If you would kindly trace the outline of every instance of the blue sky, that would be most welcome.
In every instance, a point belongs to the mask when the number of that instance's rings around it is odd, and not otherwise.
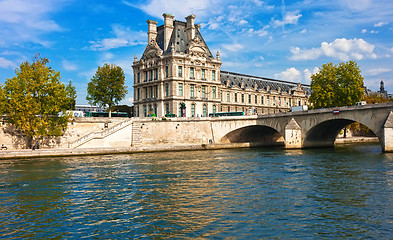
[[[77,104],[87,104],[86,95],[87,84],[99,66],[105,63],[113,63],[122,67],[126,75],[126,84],[130,92],[122,103],[131,105],[133,94],[132,62],[135,54],[140,58],[147,43],[147,19],[158,21],[158,26],[163,24],[162,13],[174,14],[176,20],[185,21],[185,17],[191,14],[196,14],[195,24],[201,24],[201,32],[212,53],[220,51],[223,70],[310,84],[310,77],[322,64],[330,62],[336,63],[353,60],[359,65],[367,87],[373,90],[378,90],[381,79],[385,81],[385,89],[393,94],[393,0],[306,0],[300,1],[278,0],[197,0],[114,0],[110,1],[46,0],[0,0],[0,84],[4,83],[6,79],[15,76],[15,69],[24,61],[32,61],[37,52],[51,61],[49,65],[54,69],[60,71],[64,84],[71,80],[77,91]]]

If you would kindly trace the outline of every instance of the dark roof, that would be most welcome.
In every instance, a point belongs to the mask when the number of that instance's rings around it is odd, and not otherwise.
[[[247,87],[259,89],[269,90],[284,91],[289,93],[296,89],[299,83],[297,83],[286,81],[249,75],[231,72],[221,70],[220,77],[222,84],[232,87],[247,88]],[[310,86],[305,84],[301,84],[302,89],[309,95],[311,92]]]
[[[163,52],[166,53],[171,52],[172,48],[173,45],[176,53],[177,52],[185,53],[188,48],[191,39],[188,39],[186,31],[186,22],[179,21],[174,19],[173,23],[174,27],[173,30],[168,47],[167,51]],[[156,40],[159,47],[163,50],[164,48],[164,25],[162,25],[157,28],[157,35]],[[195,36],[199,39],[201,44],[206,48],[208,57],[213,58],[213,56],[210,51],[201,34],[198,28],[199,27],[195,27]]]

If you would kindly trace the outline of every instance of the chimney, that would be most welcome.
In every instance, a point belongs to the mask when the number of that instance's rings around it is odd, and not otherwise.
[[[192,14],[187,17],[186,16],[187,23],[186,30],[189,41],[190,40],[194,39],[195,35],[195,25],[194,20],[196,16]]]
[[[157,33],[157,22],[152,20],[147,20],[148,26],[148,44],[149,46],[152,42],[152,40],[153,38],[155,42],[156,41]]]
[[[170,40],[173,30],[173,22],[174,16],[170,14],[166,13],[163,14],[164,20],[164,52],[167,51],[169,44]]]

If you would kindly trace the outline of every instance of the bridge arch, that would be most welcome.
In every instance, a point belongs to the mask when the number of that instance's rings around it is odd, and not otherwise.
[[[362,124],[369,128],[380,140],[380,136],[377,135],[377,133],[373,127],[368,125],[367,123],[361,122],[354,119],[342,118],[338,118],[334,119],[330,119],[319,123],[310,128],[305,135],[303,143],[303,148],[320,147],[333,147],[336,139],[340,131],[345,127],[352,123],[357,122]]]
[[[282,135],[275,129],[271,127],[262,125],[251,125],[249,126],[245,126],[231,131],[221,138],[220,142],[225,143],[254,143],[258,145],[273,146],[284,146],[284,139]]]

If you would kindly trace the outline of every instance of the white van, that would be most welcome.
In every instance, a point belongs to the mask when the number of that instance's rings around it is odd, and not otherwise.
[[[367,104],[366,101],[362,101],[358,102],[355,104],[356,106],[361,105],[366,105]]]

